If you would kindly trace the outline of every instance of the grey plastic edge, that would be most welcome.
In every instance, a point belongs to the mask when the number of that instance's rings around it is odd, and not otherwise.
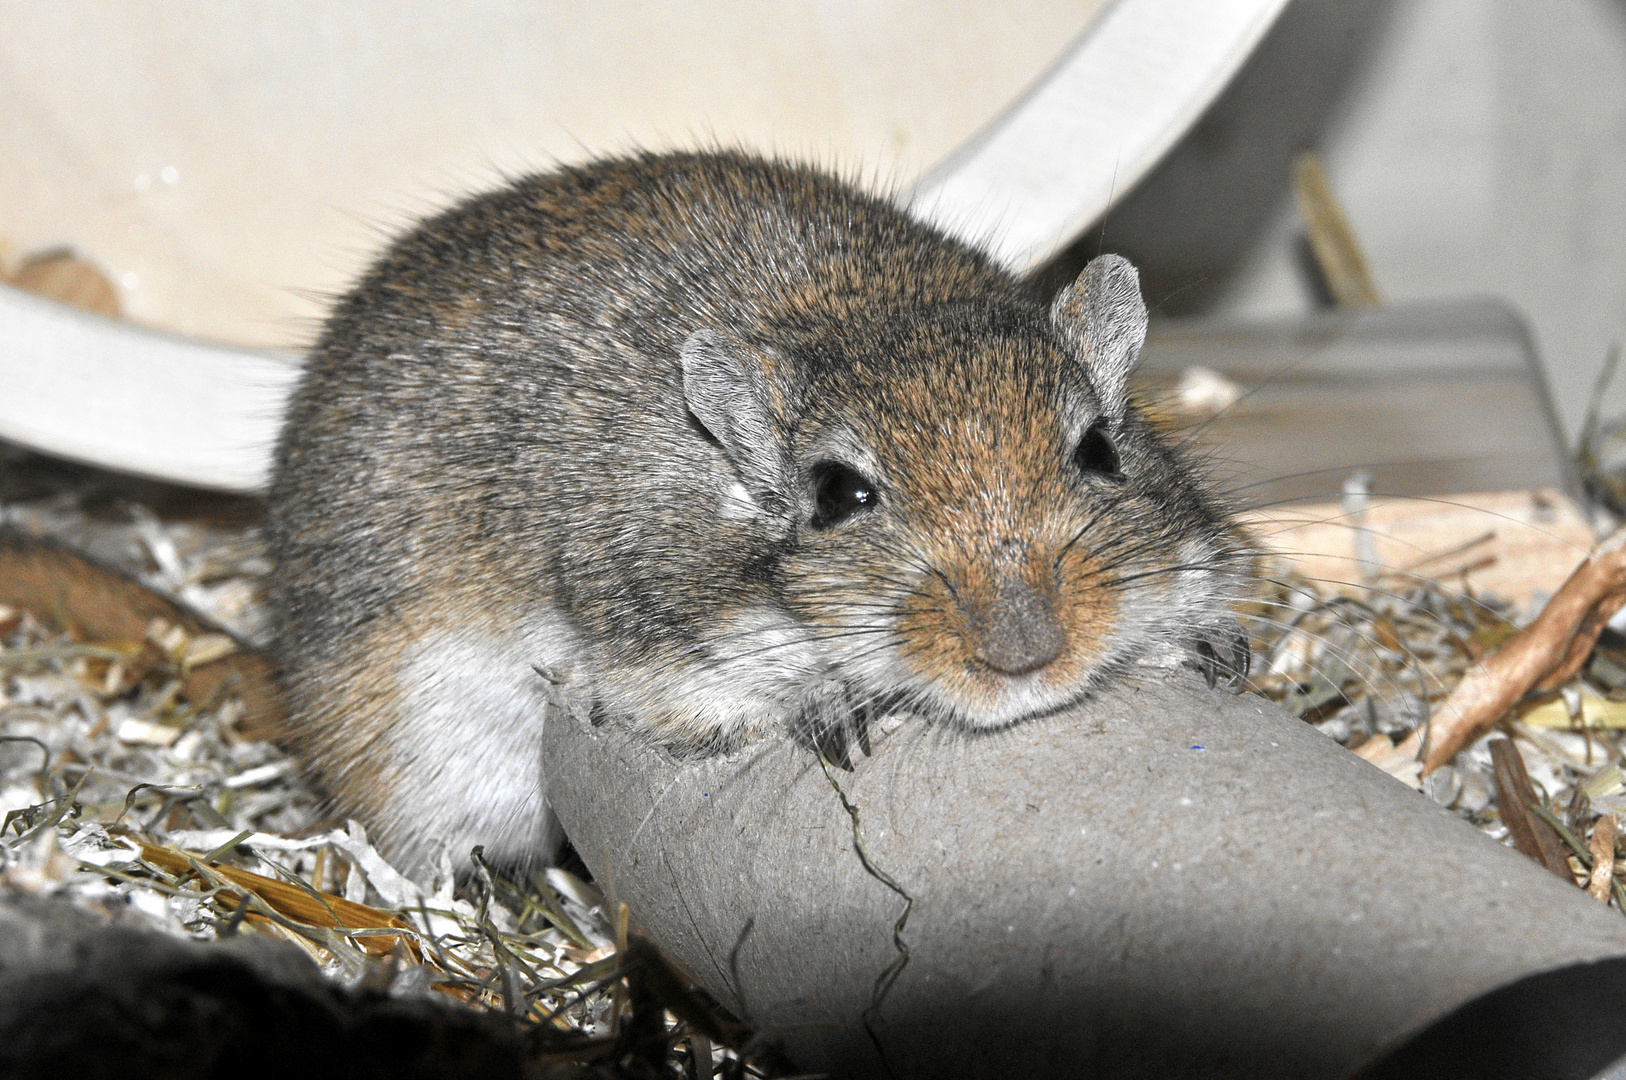
[[[1285,8],[1285,0],[1114,0],[1020,98],[899,196],[899,202],[915,214],[978,243],[1019,273],[1040,265],[1105,214],[1112,204],[1133,189],[1215,100]]]
[[[88,313],[0,286],[0,439],[80,462],[166,481],[231,492],[252,493],[264,490],[285,404],[301,369],[289,358],[159,333]]]
[[[1023,270],[1071,238],[1144,174],[1215,97],[1271,24],[1287,0],[1115,0],[1030,90],[905,194],[902,202],[962,235],[987,236],[998,257]],[[164,335],[78,312],[0,286],[0,439],[89,464],[203,488],[243,493],[263,492],[282,411],[298,370],[287,358]],[[989,209],[1000,218],[990,232]]]

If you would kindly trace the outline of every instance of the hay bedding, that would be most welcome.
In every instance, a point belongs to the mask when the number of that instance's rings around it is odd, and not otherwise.
[[[596,888],[567,869],[551,869],[528,881],[509,881],[483,866],[459,889],[446,852],[429,880],[409,881],[371,846],[360,824],[325,820],[314,796],[276,746],[240,735],[241,701],[188,702],[182,694],[184,667],[211,644],[157,619],[139,641],[85,641],[53,625],[52,614],[0,607],[0,911],[30,897],[61,897],[127,927],[134,925],[186,940],[261,934],[298,945],[335,983],[400,998],[441,998],[521,1020],[529,1032],[523,1050],[531,1074],[650,1075],[650,1004],[638,985],[666,986],[663,1004],[687,1017],[682,1024],[655,1005],[656,1056],[688,1076],[743,1075],[750,1045],[745,1034],[627,942],[626,911],[613,911]],[[269,569],[252,520],[208,506],[175,506],[163,517],[142,505],[108,497],[102,480],[73,470],[47,469],[46,489],[5,507],[5,526],[68,540],[255,642],[264,637],[257,585]],[[39,464],[12,461],[14,471]]]
[[[627,938],[626,912],[612,910],[592,884],[561,868],[525,881],[509,881],[483,866],[459,888],[447,852],[429,880],[409,881],[372,848],[360,824],[329,821],[280,750],[239,732],[240,701],[188,701],[181,692],[186,666],[218,644],[157,619],[138,642],[79,640],[43,612],[0,608],[0,908],[33,897],[67,898],[80,908],[186,940],[261,935],[298,945],[333,982],[399,999],[445,1000],[518,1019],[532,1073],[707,1076],[773,1072],[762,1046]],[[1396,750],[1471,667],[1532,619],[1547,597],[1534,587],[1506,599],[1474,588],[1493,546],[1481,539],[1442,553],[1456,561],[1439,576],[1364,567],[1367,579],[1277,557],[1268,569],[1268,584],[1251,607],[1258,690],[1493,836],[1522,850],[1608,904],[1626,901],[1616,870],[1616,815],[1626,814],[1620,740],[1626,721],[1626,639],[1606,632],[1579,675],[1549,694],[1530,696],[1428,778]],[[0,463],[0,495],[12,484],[3,525],[68,540],[256,644],[265,634],[257,587],[269,569],[250,506],[175,502],[164,489],[109,489],[96,475],[17,458]],[[1254,526],[1280,548],[1304,539],[1299,524],[1277,515]]]

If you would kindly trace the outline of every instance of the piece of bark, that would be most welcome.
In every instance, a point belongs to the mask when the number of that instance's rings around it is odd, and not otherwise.
[[[1399,749],[1421,756],[1424,776],[1450,761],[1462,747],[1489,728],[1528,693],[1550,691],[1562,685],[1582,669],[1608,619],[1626,603],[1626,532],[1625,528],[1610,536],[1573,572],[1533,622],[1506,640],[1498,650],[1469,669],[1460,683],[1434,711],[1425,725],[1399,744]]]
[[[120,318],[122,313],[119,291],[98,267],[66,250],[55,250],[33,256],[26,260],[11,277],[9,285],[39,296],[111,318]]]
[[[154,619],[160,619],[194,639],[212,635],[232,637],[227,631],[123,574],[86,557],[57,542],[13,529],[0,528],[0,605],[29,611],[47,625],[55,625],[81,640],[98,643],[141,643]],[[206,704],[225,694],[237,694],[245,707],[236,729],[244,738],[275,741],[281,730],[283,711],[268,658],[238,641],[238,648],[207,663],[187,666],[182,672],[184,696],[195,704]]]
[[[1519,851],[1571,884],[1574,880],[1562,842],[1550,825],[1527,809],[1538,800],[1527,774],[1521,755],[1511,739],[1498,739],[1490,744],[1498,796],[1498,807]]]
[[[1617,833],[1617,823],[1614,814],[1605,814],[1597,818],[1589,846],[1593,864],[1586,890],[1595,898],[1607,904],[1609,900],[1615,864],[1615,844]]]
[[[1338,307],[1377,307],[1382,303],[1363,250],[1332,190],[1321,164],[1313,152],[1303,151],[1292,162],[1291,182],[1316,262],[1328,291]]]

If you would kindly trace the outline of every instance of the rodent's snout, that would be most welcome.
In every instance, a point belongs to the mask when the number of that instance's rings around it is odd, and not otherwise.
[[[1020,578],[1001,585],[989,604],[965,612],[976,638],[975,656],[991,668],[1005,675],[1021,675],[1045,666],[1061,654],[1066,644],[1066,634],[1052,602]]]
[[[1067,545],[1052,535],[997,545],[991,552],[949,543],[930,554],[925,572],[900,608],[894,627],[901,643],[900,656],[916,686],[968,728],[996,728],[1075,699],[1089,683],[1094,666],[1107,647],[1118,621],[1119,599],[1113,590],[1100,587],[1099,566],[1083,545]]]

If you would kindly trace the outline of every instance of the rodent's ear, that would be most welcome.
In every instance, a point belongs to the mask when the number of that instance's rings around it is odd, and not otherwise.
[[[1124,403],[1127,378],[1137,361],[1147,331],[1148,313],[1141,294],[1137,269],[1124,257],[1108,254],[1090,261],[1077,279],[1058,294],[1051,308],[1051,320],[1075,354],[1089,366],[1091,380],[1108,412],[1119,413]]]
[[[770,389],[765,364],[750,346],[708,329],[693,331],[681,348],[684,394],[690,411],[724,448],[751,493],[758,498],[780,490],[786,474],[786,465],[770,406]]]

